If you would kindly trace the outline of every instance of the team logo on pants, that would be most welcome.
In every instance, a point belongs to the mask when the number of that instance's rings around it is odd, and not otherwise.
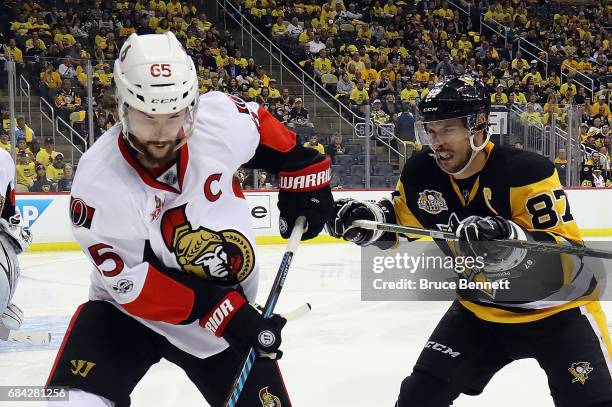
[[[268,392],[268,388],[267,386],[259,390],[259,397],[262,404],[262,407],[281,407],[281,403],[279,398],[271,393]]]
[[[216,231],[203,227],[193,229],[186,216],[185,205],[164,212],[161,223],[161,230],[166,246],[176,257],[178,263],[184,271],[205,279],[232,284],[243,281],[253,271],[255,263],[254,251],[248,239],[238,231],[229,229]]]
[[[579,383],[584,384],[588,378],[588,374],[592,372],[593,368],[590,366],[590,362],[578,362],[572,364],[568,371],[575,377],[572,379],[572,383],[581,382]]]

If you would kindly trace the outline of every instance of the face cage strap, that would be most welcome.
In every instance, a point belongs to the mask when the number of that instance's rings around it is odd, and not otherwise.
[[[437,165],[446,173],[452,176],[457,176],[464,172],[472,162],[480,151],[483,150],[488,143],[491,135],[488,130],[488,125],[487,120],[479,124],[476,122],[480,114],[485,112],[478,112],[478,113],[464,117],[464,123],[469,132],[469,141],[472,151],[469,158],[460,170],[456,172],[451,172],[445,169],[439,162],[436,154],[434,154]],[[474,143],[475,134],[479,131],[484,131],[485,139],[480,146],[476,146]]]

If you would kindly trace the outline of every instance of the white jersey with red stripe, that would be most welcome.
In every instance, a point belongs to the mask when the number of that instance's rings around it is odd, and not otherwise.
[[[138,163],[122,135],[120,125],[116,125],[105,133],[81,158],[73,185],[70,209],[74,235],[85,253],[95,265],[91,278],[90,300],[106,300],[165,337],[178,348],[201,358],[216,354],[228,346],[226,342],[201,326],[198,321],[203,315],[186,322],[201,302],[207,300],[205,291],[199,291],[190,286],[196,279],[221,287],[232,287],[238,281],[248,301],[254,300],[258,284],[258,266],[254,249],[255,243],[248,205],[233,177],[236,170],[253,156],[265,137],[277,138],[289,148],[294,135],[255,103],[247,103],[219,92],[210,92],[200,97],[194,132],[180,149],[176,163],[153,174]]]

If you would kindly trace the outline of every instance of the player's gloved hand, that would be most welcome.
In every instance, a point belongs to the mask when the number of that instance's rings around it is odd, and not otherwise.
[[[273,314],[269,319],[264,319],[261,313],[248,303],[245,297],[239,292],[234,290],[227,293],[199,322],[200,326],[209,330],[217,337],[223,337],[231,347],[240,352],[246,351],[252,346],[256,348],[267,357],[277,359],[281,357],[283,353],[278,350],[281,342],[281,331],[287,320],[279,315]]]
[[[15,249],[15,253],[19,254],[27,249],[32,242],[32,234],[29,228],[22,226],[20,216],[18,213],[8,219],[0,218],[0,231],[4,232],[9,238]]]
[[[482,259],[485,266],[484,271],[494,276],[498,274],[508,276],[517,277],[521,274],[508,272],[522,262],[526,254],[525,249],[512,248],[496,244],[493,240],[516,239],[526,239],[524,231],[517,225],[499,216],[486,217],[474,216],[469,216],[457,225],[454,232],[459,240],[458,249],[463,255]]]
[[[4,326],[11,330],[17,330],[20,328],[23,321],[24,315],[23,311],[19,307],[12,303],[9,303],[6,308],[0,317],[0,320]]]
[[[280,359],[283,353],[279,349],[281,342],[281,331],[287,321],[281,315],[273,314],[269,319],[264,319],[262,315],[251,304],[246,304],[237,311],[235,315],[228,324],[222,335],[231,347],[241,353],[246,351],[252,346],[259,350],[260,356],[266,357],[272,359]]]
[[[316,237],[321,231],[326,221],[332,216],[334,202],[329,183],[331,178],[330,173],[331,160],[328,156],[324,160],[297,171],[283,171],[279,172],[280,183],[280,190],[278,196],[278,206],[280,213],[279,225],[280,233],[283,238],[289,238],[296,220],[300,216],[305,216],[307,225],[301,240],[306,240]]]
[[[356,244],[364,246],[372,243],[378,240],[384,234],[381,232],[352,226],[353,222],[357,220],[368,220],[380,222],[388,222],[395,223],[395,219],[389,207],[393,205],[388,201],[382,201],[378,203],[373,203],[365,201],[361,201],[349,198],[336,200],[334,208],[335,215],[326,224],[326,231],[332,236],[350,241]]]
[[[460,240],[471,241],[479,241],[503,239],[507,239],[511,238],[511,233],[513,232],[513,228],[507,220],[499,216],[488,217],[470,216],[459,223],[455,230],[455,234]]]
[[[376,220],[376,209],[370,204],[350,198],[344,198],[336,201],[334,207],[335,216],[327,222],[325,226],[326,230],[331,236],[349,241],[361,245],[371,241],[375,231],[352,226],[352,223],[357,220]]]

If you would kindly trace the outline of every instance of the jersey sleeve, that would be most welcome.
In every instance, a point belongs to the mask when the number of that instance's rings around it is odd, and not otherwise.
[[[556,168],[550,161],[538,159],[527,159],[532,162],[523,163],[522,168],[528,168],[529,174],[524,176],[518,176],[516,181],[510,187],[511,220],[530,232],[538,234],[544,233],[573,242],[581,243],[582,241],[577,224],[572,215],[569,202],[561,184]],[[517,173],[521,173],[517,168]]]
[[[87,168],[80,168],[74,183],[70,203],[70,211],[73,234],[85,254],[95,266],[96,275],[93,279],[97,287],[103,289],[125,310],[132,315],[145,319],[173,324],[184,324],[198,320],[202,321],[218,305],[229,299],[233,313],[246,302],[243,296],[231,287],[221,287],[176,269],[166,267],[155,255],[151,249],[144,226],[139,225],[138,219],[142,219],[135,204],[131,202],[129,193],[116,183],[114,185],[99,179],[96,183],[87,178]],[[112,201],[108,200],[109,196],[115,197]]]

